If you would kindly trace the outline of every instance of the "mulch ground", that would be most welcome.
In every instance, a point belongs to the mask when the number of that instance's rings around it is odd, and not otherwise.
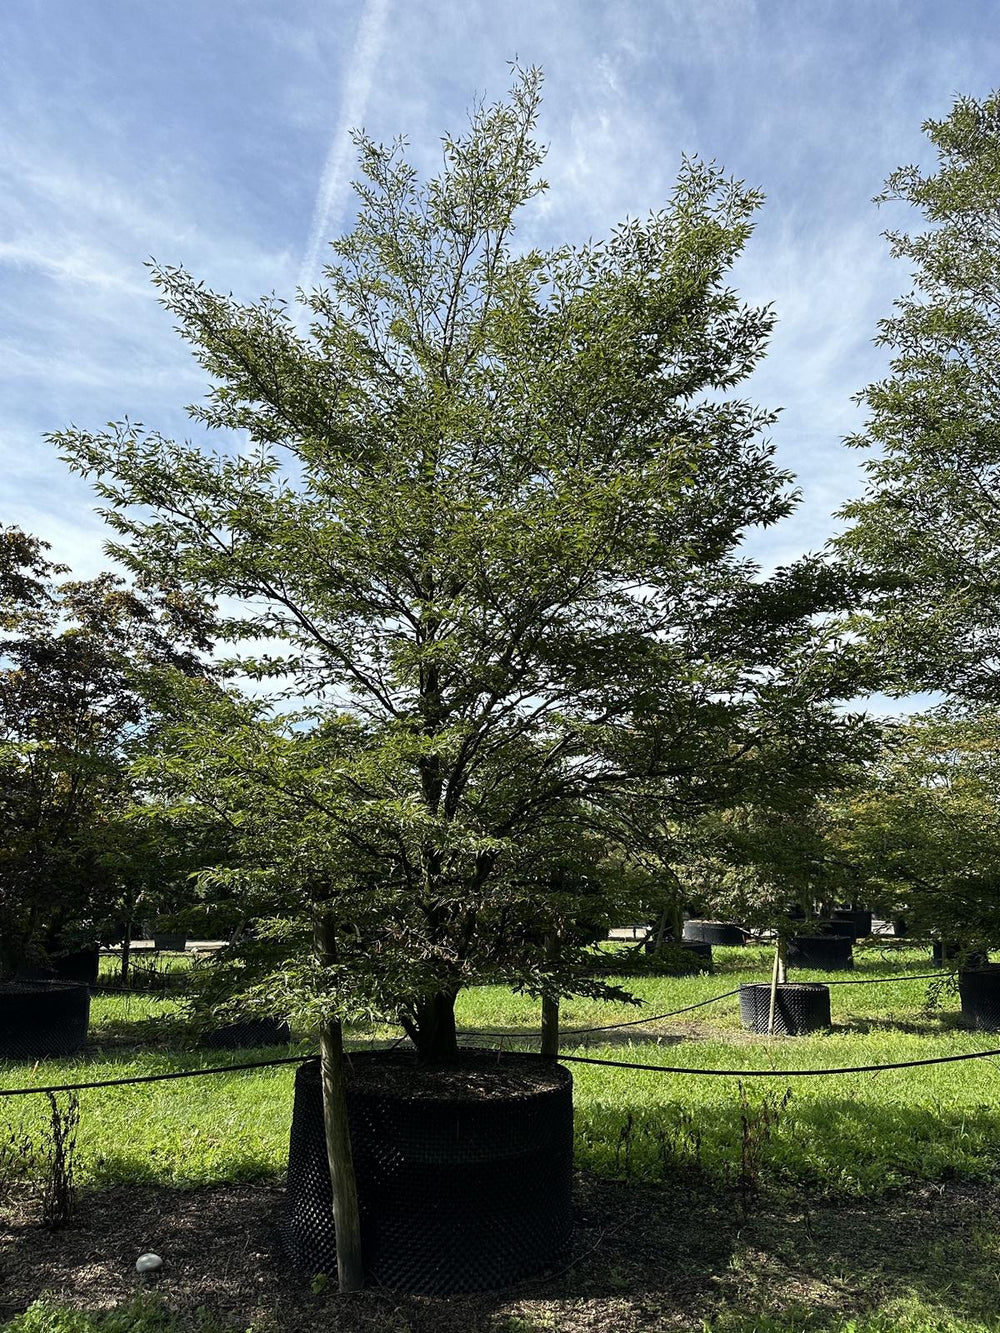
[[[165,1262],[155,1286],[168,1306],[197,1328],[200,1309],[241,1333],[310,1333],[530,1333],[534,1329],[581,1333],[644,1333],[648,1330],[699,1330],[703,1321],[727,1310],[748,1331],[756,1317],[800,1303],[817,1315],[863,1314],[904,1292],[938,1303],[942,1311],[972,1319],[1000,1312],[1000,1208],[994,1186],[932,1186],[867,1204],[758,1202],[744,1218],[737,1195],[580,1176],[577,1180],[575,1254],[569,1267],[504,1292],[448,1298],[411,1297],[372,1289],[345,1298],[328,1289],[313,1293],[308,1279],[288,1270],[277,1237],[283,1189],[265,1185],[183,1191],[160,1188],[105,1191],[83,1198],[74,1225],[60,1232],[43,1231],[26,1206],[9,1210],[0,1223],[0,1323],[43,1295],[88,1310],[113,1309],[146,1284],[133,1271],[138,1254],[153,1249]]]

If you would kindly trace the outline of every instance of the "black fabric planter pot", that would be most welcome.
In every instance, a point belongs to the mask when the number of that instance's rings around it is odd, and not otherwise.
[[[410,1052],[352,1053],[348,1090],[348,1110],[361,1216],[362,1244],[367,1281],[397,1290],[436,1295],[503,1287],[564,1261],[572,1236],[572,1077],[564,1067],[537,1058],[467,1050],[457,1065],[419,1071]],[[337,1273],[330,1184],[324,1138],[319,1060],[311,1060],[297,1071],[289,1153],[285,1245],[294,1263],[309,1273]]]
[[[1000,963],[988,963],[984,966],[960,970],[959,975],[959,991],[963,1016],[970,1025],[979,1030],[994,1032],[1000,1031]]]
[[[989,964],[988,955],[980,952],[966,952],[963,958],[962,952],[963,946],[954,942],[933,941],[932,946],[932,962],[939,966],[955,961],[960,961],[965,969],[977,969]]]
[[[54,957],[51,962],[56,979],[78,982],[92,987],[97,985],[99,972],[100,952],[98,944],[93,946]]]
[[[186,950],[187,938],[183,932],[155,932],[153,939],[154,949],[158,951],[166,951],[179,952]]]
[[[745,944],[745,934],[739,926],[732,923],[703,920],[687,920],[683,927],[683,940],[722,946],[741,946]]]
[[[830,989],[822,983],[778,983],[776,990],[774,1032],[783,1035],[798,1035],[823,1029],[831,1025]],[[740,1009],[742,1025],[752,1032],[766,1034],[768,1030],[771,983],[748,983],[740,985]]]
[[[872,913],[866,909],[848,908],[834,908],[831,914],[833,922],[850,922],[854,929],[855,938],[864,938],[872,934]]]
[[[90,1010],[90,995],[88,987],[78,983],[55,980],[35,981],[21,980],[0,984],[0,1060],[33,1060],[71,1055],[80,1050],[86,1041]]]
[[[908,933],[908,927],[906,919],[902,917],[895,917],[891,922],[894,936],[899,937],[905,937]]]
[[[787,943],[787,966],[829,971],[853,969],[852,940],[846,937],[834,935],[794,936]]]
[[[272,1018],[251,1018],[221,1026],[206,1033],[200,1044],[211,1049],[232,1049],[286,1045],[290,1042],[290,1031],[288,1023]]]

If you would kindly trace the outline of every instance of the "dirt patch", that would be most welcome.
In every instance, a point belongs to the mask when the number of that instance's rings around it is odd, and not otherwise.
[[[45,1233],[25,1214],[9,1216],[0,1228],[0,1321],[17,1313],[42,1294],[91,1311],[119,1306],[144,1284],[133,1271],[137,1255],[151,1249],[164,1258],[163,1276],[154,1284],[169,1307],[197,1325],[199,1307],[241,1333],[252,1325],[255,1333],[382,1333],[533,1333],[534,1329],[581,1333],[638,1333],[642,1330],[694,1330],[725,1310],[751,1320],[804,1302],[820,1321],[875,1309],[899,1295],[914,1295],[955,1316],[972,1318],[995,1314],[1000,1298],[997,1274],[1000,1213],[993,1186],[931,1186],[871,1204],[808,1203],[774,1199],[744,1220],[733,1196],[681,1185],[643,1186],[582,1176],[577,1177],[574,1257],[570,1266],[507,1291],[447,1299],[410,1297],[372,1289],[343,1299],[330,1289],[311,1291],[309,1275],[290,1272],[277,1237],[283,1194],[280,1186],[113,1190],[84,1197],[76,1223],[65,1232]]]

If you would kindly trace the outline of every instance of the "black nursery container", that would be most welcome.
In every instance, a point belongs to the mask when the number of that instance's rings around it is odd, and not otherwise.
[[[809,922],[809,928],[812,933],[819,935],[842,937],[854,942],[857,935],[853,921],[838,919],[820,919]]]
[[[742,946],[745,942],[745,933],[737,924],[725,922],[692,919],[685,922],[683,928],[683,940],[722,946]]]
[[[792,967],[807,968],[826,971],[849,970],[853,968],[852,939],[836,935],[793,936],[787,943],[787,966]]]
[[[774,1033],[792,1036],[829,1028],[831,1024],[831,1008],[829,987],[821,983],[786,983],[778,983],[776,990]],[[755,1033],[767,1034],[769,1021],[771,985],[763,982],[741,984],[740,989],[740,1012],[743,1027]]]
[[[853,927],[855,938],[865,938],[871,935],[873,918],[872,912],[866,909],[850,908],[834,908],[831,913],[832,921],[837,922],[850,922]]]
[[[244,1019],[209,1030],[202,1038],[201,1045],[211,1049],[233,1049],[287,1045],[291,1039],[288,1022],[266,1017]]]
[[[1000,963],[987,963],[983,966],[959,970],[959,989],[962,1014],[970,1026],[979,1030],[994,1032],[1000,1031]]]
[[[52,968],[57,979],[78,982],[94,988],[98,983],[100,952],[98,944],[93,946],[57,956],[52,959]]]
[[[988,964],[988,955],[980,952],[968,952],[962,957],[962,950],[963,946],[955,942],[945,942],[940,940],[932,942],[932,962],[939,967],[954,961],[961,961],[965,968],[976,969]]]
[[[33,1060],[72,1055],[81,1049],[86,1040],[90,1013],[90,993],[87,985],[57,980],[17,980],[0,985],[0,1060]]]
[[[154,950],[161,951],[181,952],[186,949],[187,937],[184,932],[174,932],[156,931],[153,937]]]
[[[564,1261],[572,1236],[572,1077],[563,1066],[513,1054],[466,1051],[459,1064],[420,1071],[411,1052],[352,1053],[348,1090],[348,1113],[357,1183],[366,1276],[368,1282],[398,1290],[437,1295],[504,1287]],[[331,1189],[325,1146],[319,1060],[311,1060],[297,1070],[289,1153],[285,1246],[294,1264],[310,1274],[337,1272]],[[504,1095],[483,1095],[498,1082]]]

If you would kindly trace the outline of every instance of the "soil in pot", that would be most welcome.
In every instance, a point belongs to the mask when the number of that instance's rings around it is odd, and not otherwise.
[[[683,941],[698,942],[722,946],[741,946],[745,944],[745,933],[736,923],[690,919],[683,924]]]
[[[829,971],[853,969],[852,939],[836,935],[822,935],[806,936],[794,936],[788,941],[787,966]]]
[[[831,1027],[831,1009],[829,988],[821,983],[799,983],[787,982],[777,984],[774,1017],[774,1032],[781,1035],[799,1035]],[[740,989],[740,1012],[743,1027],[753,1032],[767,1034],[769,1023],[771,986],[769,982],[741,984]]]
[[[464,1050],[455,1063],[421,1068],[410,1051],[351,1053],[348,1078],[348,1111],[358,1190],[366,1280],[397,1290],[436,1295],[503,1287],[563,1262],[570,1244],[573,1131],[571,1074],[559,1064],[523,1054]],[[297,1072],[289,1155],[285,1244],[292,1261],[308,1273],[336,1273],[336,1254],[323,1123],[319,1061],[304,1063]]]
[[[0,1060],[32,1060],[71,1055],[80,1050],[86,1041],[90,1010],[90,993],[87,985],[57,980],[19,980],[0,984]]]
[[[968,1025],[978,1030],[994,1032],[1000,1031],[1000,963],[988,963],[983,966],[959,970],[959,988],[962,1014]]]

